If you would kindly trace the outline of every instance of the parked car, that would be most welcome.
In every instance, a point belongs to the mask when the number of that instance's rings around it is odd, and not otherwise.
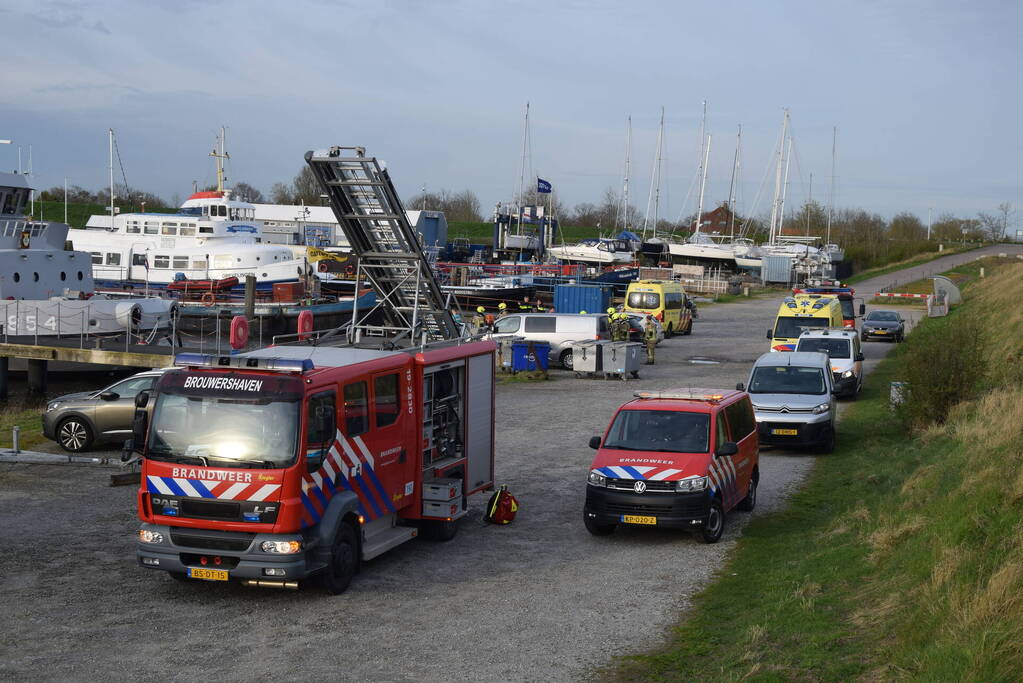
[[[495,321],[493,331],[487,337],[496,341],[512,337],[531,341],[546,342],[550,344],[549,360],[559,363],[568,370],[572,369],[572,357],[571,342],[609,338],[607,316],[603,314],[520,313],[503,316]]]
[[[645,324],[646,314],[628,313],[630,325],[630,333],[629,337],[630,341],[644,342]],[[665,336],[664,326],[657,318],[651,317],[658,335],[655,343],[659,344],[664,340]]]
[[[159,369],[140,373],[97,391],[68,394],[49,401],[42,419],[44,436],[55,441],[65,450],[72,452],[81,452],[98,443],[122,441],[130,437],[135,410],[135,397],[139,392],[151,389],[155,381],[165,370]]]
[[[753,404],[761,444],[812,446],[827,454],[834,450],[835,443],[835,426],[836,407],[830,359],[825,353],[793,352],[786,353],[767,352],[755,361],[746,387],[739,383],[737,389],[747,389]]]
[[[855,398],[861,389],[863,381],[863,363],[864,357],[861,350],[860,341],[855,329],[839,328],[837,329],[811,330],[805,331],[799,336],[795,351],[800,352],[817,352],[827,354],[830,360],[833,384],[837,395]]]
[[[861,339],[865,341],[872,339],[889,339],[898,343],[904,341],[905,331],[905,322],[900,313],[888,310],[874,310],[869,312],[863,320],[861,327]]]
[[[621,405],[603,436],[592,436],[589,446],[597,450],[587,478],[584,524],[591,535],[609,535],[621,524],[694,530],[709,544],[718,541],[723,533],[726,514],[733,509],[753,511],[759,479],[759,444],[753,409],[746,392],[686,388],[660,392],[636,392],[636,399]]]

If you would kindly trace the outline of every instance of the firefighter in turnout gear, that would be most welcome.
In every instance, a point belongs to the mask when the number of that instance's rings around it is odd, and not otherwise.
[[[485,329],[487,325],[485,315],[485,310],[483,306],[477,306],[476,313],[471,320],[472,330],[473,328],[473,334],[481,334]]]
[[[507,305],[505,302],[501,302],[498,306],[499,312],[498,317],[502,317],[507,314]]]
[[[648,314],[645,319],[644,332],[644,341],[646,349],[646,353],[647,357],[646,364],[655,364],[655,349],[657,341],[657,331],[652,316]]]
[[[627,314],[621,313],[617,313],[615,316],[615,321],[614,326],[611,331],[612,337],[612,341],[628,341],[629,336],[630,326]]]

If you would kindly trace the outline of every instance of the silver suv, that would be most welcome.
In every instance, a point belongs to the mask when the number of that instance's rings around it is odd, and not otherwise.
[[[164,373],[166,368],[142,372],[97,391],[73,393],[49,401],[42,419],[44,436],[55,441],[65,450],[75,452],[87,450],[96,442],[113,442],[122,441],[130,437],[135,410],[135,397],[139,392],[150,390],[156,379]]]
[[[830,359],[825,353],[801,352],[780,353],[770,352],[764,354],[755,362],[750,374],[747,389],[740,384],[737,388],[747,390],[752,401],[761,444],[813,446],[825,453],[833,452],[835,444],[835,428],[836,404]]]

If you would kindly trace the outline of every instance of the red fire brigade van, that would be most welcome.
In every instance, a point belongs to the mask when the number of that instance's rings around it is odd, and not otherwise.
[[[726,513],[735,508],[748,512],[754,508],[759,477],[759,447],[754,411],[747,393],[731,390],[686,389],[660,392],[636,392],[636,399],[620,406],[603,438],[594,435],[589,443],[597,452],[588,476],[584,521],[588,531],[595,535],[610,535],[620,523],[697,530],[706,543],[718,542],[723,533]]]
[[[453,341],[396,351],[351,347],[277,346],[238,356],[178,355],[177,368],[164,373],[151,392],[139,396],[134,447],[143,454],[138,502],[141,525],[136,552],[141,566],[166,571],[179,580],[240,581],[247,585],[296,588],[301,580],[319,576],[329,593],[345,591],[360,564],[422,533],[438,541],[452,539],[472,493],[493,489],[494,343],[461,343]]]

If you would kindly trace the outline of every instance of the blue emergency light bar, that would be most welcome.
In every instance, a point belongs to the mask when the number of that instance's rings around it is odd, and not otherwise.
[[[255,369],[282,372],[294,372],[303,373],[314,369],[313,361],[309,359],[261,358],[238,356],[221,356],[187,352],[177,354],[174,359],[174,364],[178,366],[197,367]]]

